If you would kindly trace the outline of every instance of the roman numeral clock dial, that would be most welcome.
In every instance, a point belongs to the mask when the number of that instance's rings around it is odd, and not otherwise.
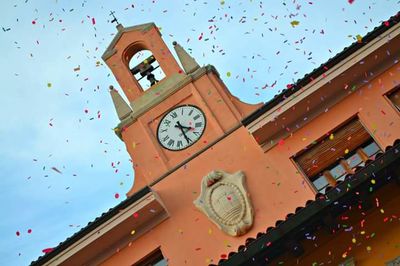
[[[161,146],[169,150],[176,151],[182,150],[192,145],[200,139],[205,129],[206,123],[205,115],[198,107],[191,105],[183,105],[174,108],[166,113],[161,120],[158,126],[157,135],[158,140]]]

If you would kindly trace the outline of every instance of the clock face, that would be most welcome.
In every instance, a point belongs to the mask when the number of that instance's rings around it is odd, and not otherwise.
[[[205,115],[200,109],[195,106],[189,105],[183,105],[174,108],[168,112],[161,120],[158,126],[157,133],[157,137],[160,144],[166,149],[176,151],[182,150],[190,146],[200,139],[205,129],[206,123]]]

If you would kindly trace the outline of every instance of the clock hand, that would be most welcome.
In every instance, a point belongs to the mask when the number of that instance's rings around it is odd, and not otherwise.
[[[185,128],[185,129],[190,130],[194,128],[190,127],[189,127],[181,125],[179,121],[177,123],[179,124],[174,126],[176,127]]]
[[[188,144],[192,141],[190,140],[192,139],[188,138],[183,129],[183,126],[179,123],[181,122],[177,121],[177,125],[175,125],[175,127],[179,127],[179,128],[184,136],[186,140],[188,143]]]

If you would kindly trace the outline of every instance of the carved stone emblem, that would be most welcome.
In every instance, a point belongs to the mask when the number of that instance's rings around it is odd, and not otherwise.
[[[195,206],[203,212],[224,232],[232,236],[239,236],[245,234],[251,227],[253,223],[253,209],[247,192],[245,186],[245,176],[243,172],[239,171],[233,174],[229,174],[221,170],[216,170],[203,177],[201,187],[201,194],[194,202]]]

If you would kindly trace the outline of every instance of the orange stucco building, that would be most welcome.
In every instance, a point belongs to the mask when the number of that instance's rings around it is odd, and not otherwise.
[[[221,80],[216,69],[209,65],[202,67],[178,44],[173,43],[179,64],[163,41],[157,27],[152,23],[129,27],[117,26],[118,32],[102,57],[117,78],[121,91],[111,87],[110,91],[120,122],[114,130],[124,143],[133,161],[135,180],[126,200],[101,216],[49,253],[35,261],[32,265],[263,265],[273,265],[383,265],[400,260],[400,142],[400,65],[397,58],[400,53],[400,18],[398,14],[294,84],[289,84],[287,89],[265,104],[245,104],[232,95]],[[145,50],[151,51],[138,65],[131,65],[131,61]],[[128,103],[119,95],[124,93]]]

